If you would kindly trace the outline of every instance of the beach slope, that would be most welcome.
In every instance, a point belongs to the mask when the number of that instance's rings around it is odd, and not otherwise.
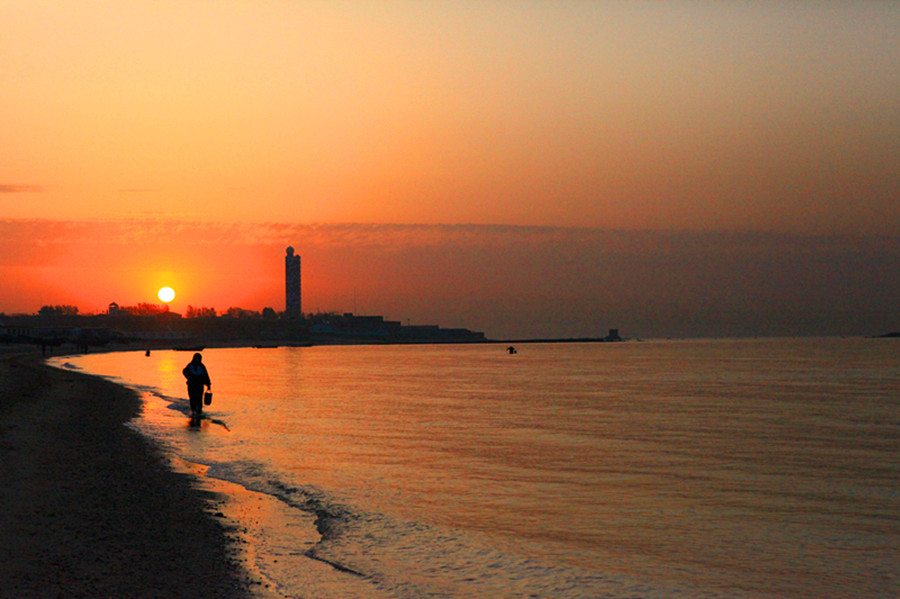
[[[251,584],[232,550],[230,531],[210,513],[210,506],[186,475],[174,473],[150,442],[123,424],[139,413],[140,401],[133,392],[99,378],[50,368],[36,355],[0,355],[0,582],[0,597],[249,597]]]

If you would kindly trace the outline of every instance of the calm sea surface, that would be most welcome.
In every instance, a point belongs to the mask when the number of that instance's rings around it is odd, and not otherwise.
[[[267,582],[260,596],[314,597],[895,597],[900,591],[900,339],[804,339],[630,342],[615,344],[523,344],[510,356],[502,345],[347,346],[265,349],[217,349],[202,352],[213,382],[214,400],[201,427],[189,428],[182,370],[192,354],[167,351],[101,354],[54,359],[54,364],[107,376],[142,391],[145,408],[134,426],[160,443],[176,460],[203,465],[206,477],[232,482],[257,493],[232,492],[248,558]]]

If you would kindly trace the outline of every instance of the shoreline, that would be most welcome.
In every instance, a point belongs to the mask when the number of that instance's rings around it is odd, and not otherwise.
[[[115,596],[132,597],[190,596],[249,598],[260,581],[253,580],[239,558],[239,532],[230,528],[214,510],[225,500],[200,488],[191,475],[176,472],[152,442],[125,425],[140,413],[141,403],[137,393],[96,376],[56,369],[45,364],[39,351],[0,354],[0,513],[5,515],[0,521],[0,597]]]

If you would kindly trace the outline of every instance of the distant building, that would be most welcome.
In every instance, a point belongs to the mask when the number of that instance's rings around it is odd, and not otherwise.
[[[119,313],[119,305],[115,302],[111,302],[108,307],[108,315],[113,316],[117,316]]]
[[[606,337],[601,340],[605,341],[623,341],[619,334],[619,330],[616,328],[609,329],[609,333]]]
[[[299,255],[294,255],[294,247],[288,247],[286,251],[285,264],[285,315],[299,317],[302,313],[301,290],[301,259]]]

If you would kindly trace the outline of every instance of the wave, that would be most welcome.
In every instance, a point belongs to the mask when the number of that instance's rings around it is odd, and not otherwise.
[[[330,499],[324,491],[313,486],[295,486],[286,482],[260,464],[248,461],[209,464],[206,476],[237,484],[248,490],[269,495],[289,506],[313,516],[316,529],[321,538],[320,542],[305,553],[309,557],[328,564],[341,571],[364,577],[371,575],[356,570],[348,564],[320,554],[317,546],[339,538],[347,529],[349,524],[361,518],[353,510]]]
[[[329,565],[336,570],[373,583],[377,596],[404,597],[445,596],[509,596],[602,597],[669,596],[657,594],[650,586],[629,584],[614,577],[585,569],[529,557],[526,552],[516,552],[513,547],[499,548],[473,534],[365,510],[338,500],[324,490],[311,485],[295,484],[262,464],[251,461],[234,461],[208,464],[207,476],[237,484],[246,489],[273,497],[284,504],[313,517],[320,539],[302,553],[306,557]]]

